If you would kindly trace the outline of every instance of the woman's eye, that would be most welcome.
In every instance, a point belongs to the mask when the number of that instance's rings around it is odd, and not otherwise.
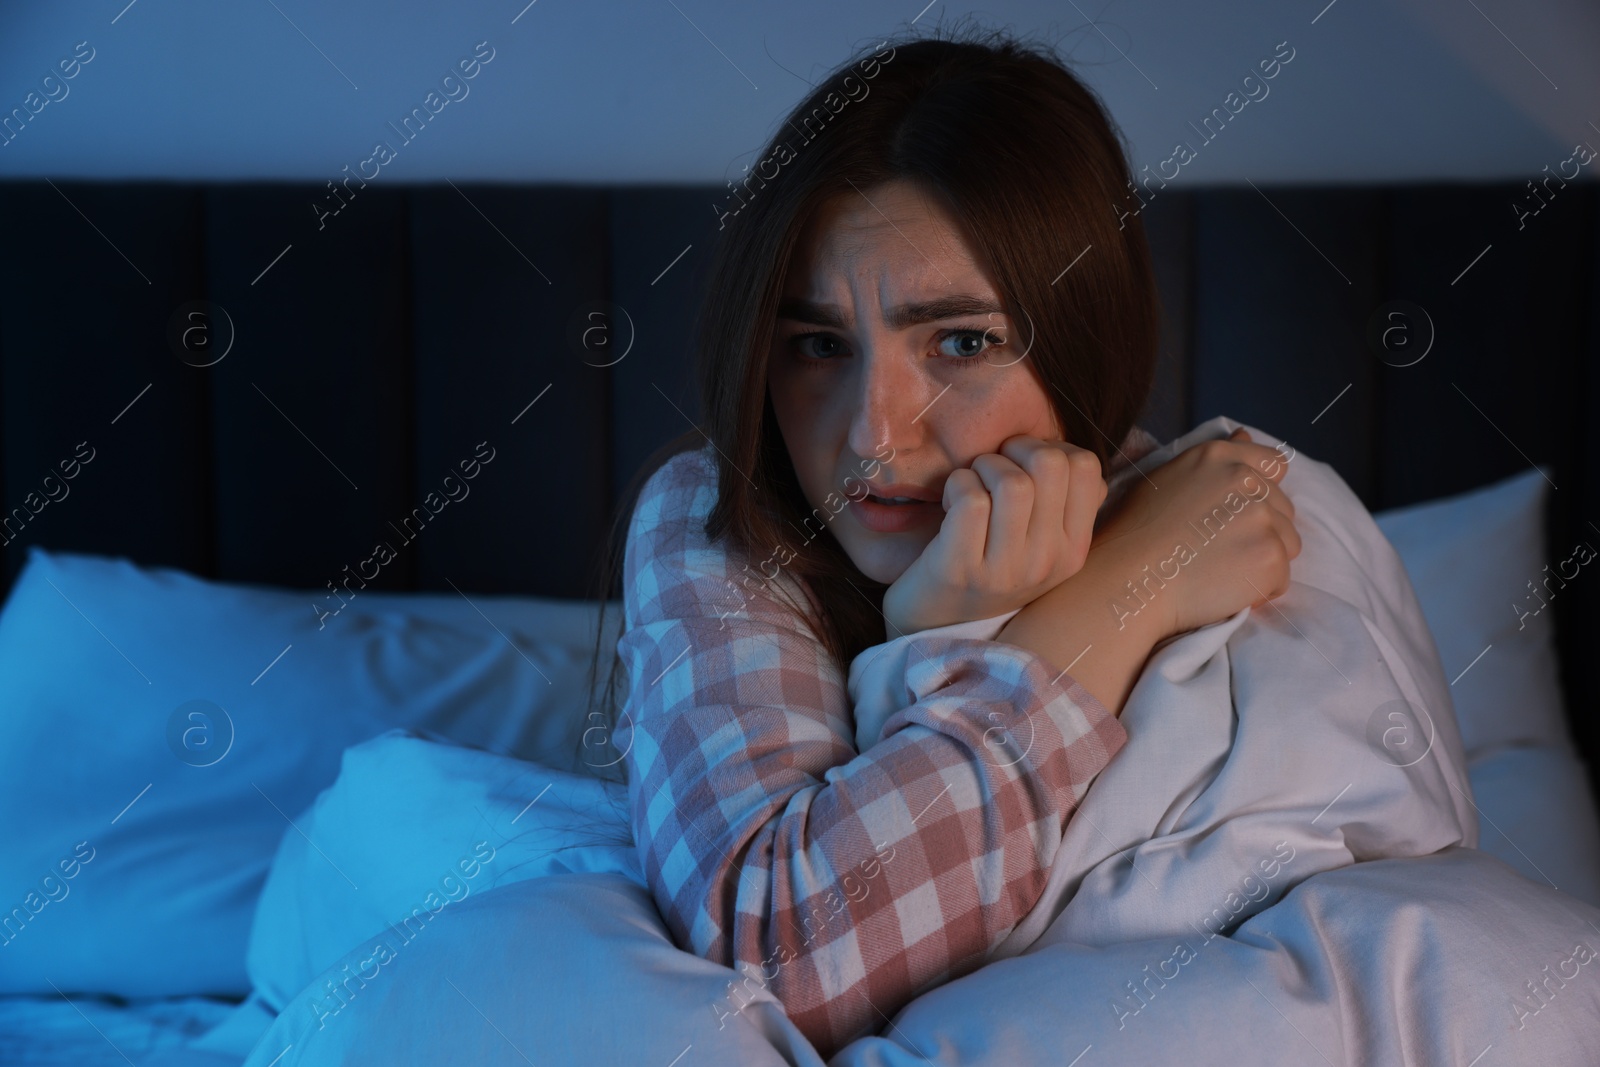
[[[964,360],[979,356],[988,348],[1003,343],[1003,338],[994,330],[961,329],[949,331],[939,342],[941,354]]]
[[[991,348],[1004,343],[1003,333],[997,328],[980,329],[970,328],[949,330],[937,341],[937,351],[943,356],[965,362],[978,362],[978,357]],[[805,359],[815,362],[830,361],[849,354],[849,350],[839,336],[827,333],[793,335],[790,342],[796,352]]]
[[[795,336],[792,341],[796,349],[801,355],[816,359],[831,359],[845,350],[839,338],[833,335],[818,333]]]

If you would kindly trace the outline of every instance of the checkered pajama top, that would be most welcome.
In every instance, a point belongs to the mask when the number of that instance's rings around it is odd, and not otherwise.
[[[618,645],[632,684],[615,735],[626,761],[631,822],[647,882],[676,944],[742,973],[712,1010],[725,1027],[766,988],[825,1059],[857,1036],[878,1032],[916,993],[976,969],[1040,898],[1066,825],[1098,773],[1127,740],[1120,721],[1069,676],[1020,646],[929,632],[912,636],[905,686],[917,699],[888,719],[878,743],[858,753],[846,674],[794,610],[769,594],[741,591],[748,556],[707,539],[703,525],[717,497],[715,457],[709,445],[671,457],[646,483],[632,516],[625,549],[624,629]],[[781,572],[798,603],[809,603],[801,580]]]

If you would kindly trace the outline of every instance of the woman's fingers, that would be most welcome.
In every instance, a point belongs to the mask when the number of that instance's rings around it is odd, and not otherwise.
[[[1240,459],[1264,477],[1275,482],[1281,480],[1287,470],[1288,466],[1277,449],[1263,445],[1240,443],[1238,447]]]
[[[944,573],[956,578],[965,575],[965,562],[981,560],[985,549],[992,507],[990,495],[978,473],[969,468],[959,468],[951,471],[944,485],[942,504],[946,512],[939,532],[927,550]]]
[[[1262,607],[1267,602],[1287,592],[1291,578],[1291,572],[1288,563],[1300,554],[1302,546],[1301,537],[1292,520],[1278,510],[1268,510],[1267,514],[1271,528],[1262,535],[1264,539],[1260,542],[1263,551],[1274,551],[1281,546],[1285,557],[1281,573],[1274,557],[1258,563],[1257,580],[1261,584],[1256,587],[1258,592],[1263,592],[1267,595],[1252,602],[1252,607]],[[1263,580],[1269,574],[1271,579]]]
[[[1034,489],[1032,506],[1027,525],[1027,542],[1035,557],[1030,560],[1016,560],[1024,576],[1042,583],[1058,576],[1059,564],[1055,551],[1066,528],[1064,516],[1073,487],[1073,460],[1070,453],[1081,450],[1066,443],[1019,435],[1003,441],[1000,451],[1023,469],[1032,480]]]
[[[985,567],[998,568],[1023,558],[1034,502],[1035,491],[1032,477],[1012,459],[997,453],[986,453],[974,458],[971,468],[982,481],[992,500],[989,517],[987,542],[982,553]]]
[[[1072,450],[1067,454],[1071,468],[1067,502],[1063,518],[1063,528],[1074,556],[1068,562],[1069,575],[1080,569],[1092,538],[1096,521],[1108,494],[1108,486],[1103,476],[1099,457],[1091,451],[1073,446],[1067,446]]]
[[[1301,536],[1291,517],[1280,511],[1272,515],[1276,530],[1286,546],[1290,559],[1297,557],[1301,552],[1303,545]]]
[[[1252,443],[1247,433],[1241,427],[1221,447],[1251,470],[1244,482],[1242,491],[1253,498],[1266,500],[1271,506],[1292,518],[1295,512],[1293,504],[1279,485],[1288,471],[1289,462],[1278,448]]]
[[[1242,438],[1239,443],[1241,461],[1251,470],[1242,480],[1242,492],[1253,501],[1262,502],[1285,519],[1291,530],[1295,511],[1292,501],[1280,484],[1289,467],[1279,451],[1262,445],[1245,444]]]
[[[1279,486],[1266,485],[1267,492],[1264,498],[1267,505],[1292,520],[1295,515],[1295,506],[1286,492]]]
[[[926,553],[954,586],[996,594],[1002,586],[1013,592],[1057,583],[1081,568],[1108,492],[1096,454],[1065,442],[1017,435],[1002,442],[998,452],[981,454],[948,476],[944,493],[945,521]],[[1251,522],[1258,535],[1271,538],[1291,560],[1301,552],[1301,538],[1293,522],[1296,509],[1280,485],[1289,465],[1281,447],[1259,444],[1242,427],[1227,437],[1199,444],[1176,469],[1193,471],[1202,481],[1190,483],[1183,474],[1179,482],[1189,488],[1179,496],[1248,497],[1252,503],[1265,504],[1271,532]]]

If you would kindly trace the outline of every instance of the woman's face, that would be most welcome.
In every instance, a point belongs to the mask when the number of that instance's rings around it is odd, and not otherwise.
[[[937,533],[944,513],[940,503],[946,476],[1017,435],[1063,440],[1054,410],[1026,352],[1032,325],[1012,322],[1000,309],[999,295],[942,203],[907,182],[897,181],[831,200],[808,222],[789,265],[769,361],[769,392],[782,436],[814,517],[802,533],[810,539],[824,522],[861,572],[889,584],[905,571]],[[878,496],[916,496],[918,504],[879,504]]]

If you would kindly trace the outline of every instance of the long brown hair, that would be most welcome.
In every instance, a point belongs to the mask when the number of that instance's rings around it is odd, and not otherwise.
[[[793,111],[718,211],[723,225],[695,328],[703,424],[662,447],[634,478],[613,521],[607,556],[593,588],[601,601],[619,597],[628,520],[641,485],[668,457],[709,440],[716,445],[719,494],[705,533],[746,555],[791,543],[811,509],[803,494],[768,399],[767,360],[788,265],[806,221],[824,201],[898,180],[914,182],[949,205],[978,261],[989,268],[1011,322],[1024,324],[1027,357],[1033,360],[1068,441],[1098,453],[1104,469],[1141,410],[1153,381],[1160,322],[1156,285],[1123,142],[1097,95],[1071,72],[1048,45],[1025,42],[999,30],[955,28],[893,39],[862,51],[825,78]],[[801,580],[816,603],[796,606],[843,672],[858,652],[885,639],[881,603],[887,586],[864,576],[829,532],[801,548],[783,569]],[[622,664],[613,646],[605,689],[579,742],[583,761],[606,777],[623,762],[610,743]],[[606,628],[603,605],[589,681],[595,691]]]

